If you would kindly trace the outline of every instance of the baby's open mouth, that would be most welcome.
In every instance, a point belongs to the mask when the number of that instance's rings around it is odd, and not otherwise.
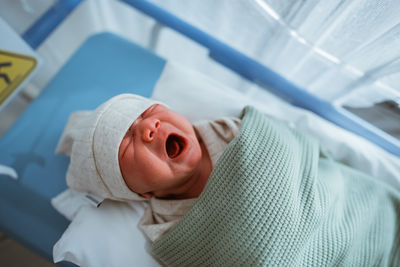
[[[172,134],[170,135],[169,135],[166,141],[166,151],[168,155],[171,159],[175,158],[180,155],[180,154],[183,150],[185,143],[183,138],[179,136]]]

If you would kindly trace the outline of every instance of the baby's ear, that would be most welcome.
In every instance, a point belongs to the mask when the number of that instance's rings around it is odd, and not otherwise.
[[[144,194],[141,194],[139,195],[145,198],[148,199],[152,198],[153,195],[150,193],[142,193]]]

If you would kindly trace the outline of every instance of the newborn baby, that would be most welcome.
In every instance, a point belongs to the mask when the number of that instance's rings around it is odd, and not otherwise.
[[[149,200],[149,205],[140,224],[142,229],[152,242],[174,226],[191,207],[202,191],[216,162],[228,144],[239,132],[240,122],[239,118],[225,118],[214,121],[202,121],[193,125],[185,118],[159,102],[136,95],[123,94],[112,98],[93,111],[77,112],[71,115],[58,145],[57,152],[70,155],[71,159],[67,174],[67,183],[72,189],[106,198],[120,201],[141,200]]]
[[[317,141],[282,122],[266,116],[253,107],[246,107],[239,119],[228,118],[215,121],[203,121],[192,126],[186,119],[160,103],[134,95],[125,94],[114,97],[93,111],[76,113],[72,115],[61,138],[58,149],[72,157],[67,174],[67,183],[73,189],[120,201],[146,200],[150,203],[139,225],[152,242],[152,253],[166,265],[178,266],[187,265],[293,266],[314,264],[324,266],[342,265],[349,266],[400,265],[400,227],[398,223],[400,216],[400,193],[368,175],[337,162],[322,151]]]

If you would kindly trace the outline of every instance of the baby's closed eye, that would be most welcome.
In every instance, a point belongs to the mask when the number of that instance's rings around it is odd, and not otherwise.
[[[133,135],[132,134],[129,130],[122,140],[119,149],[119,157],[122,158],[123,158],[124,155],[133,139]]]

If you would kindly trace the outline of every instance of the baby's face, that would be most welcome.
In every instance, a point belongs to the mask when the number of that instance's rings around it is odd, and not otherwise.
[[[156,104],[147,109],[140,117],[135,120],[127,132],[120,145],[118,158],[122,175],[128,187],[133,191],[145,197],[149,197],[152,195],[159,197],[167,197],[174,194],[174,190],[188,181],[194,174],[199,164],[202,154],[200,146],[192,125],[188,120],[179,114],[170,110],[162,105]]]

